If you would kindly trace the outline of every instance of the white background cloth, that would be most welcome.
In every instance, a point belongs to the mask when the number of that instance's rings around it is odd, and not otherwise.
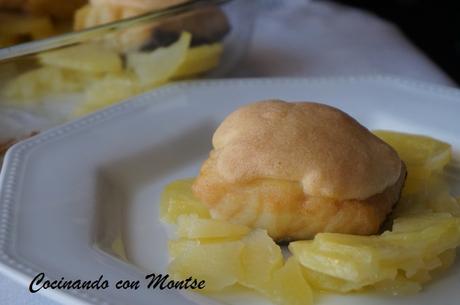
[[[452,85],[451,80],[422,53],[405,38],[396,26],[372,14],[350,7],[323,1],[293,0],[283,0],[281,5],[259,15],[249,53],[238,69],[232,75],[246,77],[285,76],[353,76],[367,74],[391,74],[408,78],[448,85]]]
[[[269,8],[261,8],[261,13],[256,22],[255,32],[246,57],[230,76],[235,77],[300,76],[356,76],[366,74],[388,74],[446,85],[453,85],[452,81],[436,66],[404,37],[395,26],[371,14],[349,7],[329,2],[301,0],[286,0],[282,1],[264,0]],[[38,294],[30,294],[27,288],[17,284],[3,275],[0,275],[0,305],[52,305],[56,303]]]

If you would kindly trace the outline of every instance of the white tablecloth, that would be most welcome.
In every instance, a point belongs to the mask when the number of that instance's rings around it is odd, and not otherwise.
[[[451,80],[420,51],[405,38],[396,26],[374,15],[354,8],[325,1],[293,0],[283,0],[283,5],[262,13],[257,21],[253,39],[248,55],[233,75],[244,77],[287,76],[344,76],[370,74],[391,74],[408,78],[448,85],[452,85]]]
[[[395,26],[371,14],[349,7],[323,1],[293,0],[276,1],[264,0],[271,9],[263,8],[257,20],[254,35],[246,57],[236,70],[232,73],[232,77],[300,76],[354,76],[366,74],[391,74],[446,85],[453,85],[452,81],[436,66],[404,37]],[[21,286],[0,274],[0,304],[5,305],[52,305],[56,303],[38,294],[30,294],[26,287]]]

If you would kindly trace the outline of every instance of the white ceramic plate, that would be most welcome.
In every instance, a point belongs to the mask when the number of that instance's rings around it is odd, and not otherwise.
[[[267,304],[263,299],[238,295],[220,296],[218,301],[192,294],[183,295],[175,291],[162,291],[142,288],[135,291],[113,289],[114,283],[120,279],[140,280],[145,288],[144,276],[150,272],[165,272],[167,261],[167,231],[158,218],[159,195],[164,185],[174,179],[196,175],[210,148],[211,135],[221,120],[234,109],[248,102],[268,98],[281,98],[289,101],[310,100],[324,102],[343,109],[369,128],[383,128],[431,135],[451,143],[457,152],[460,147],[460,94],[458,90],[410,82],[387,77],[348,78],[346,79],[280,79],[203,81],[182,83],[165,87],[71,123],[50,130],[32,139],[15,145],[7,154],[1,176],[0,207],[0,270],[27,285],[35,274],[43,272],[51,279],[97,279],[101,274],[113,285],[105,290],[76,291],[45,290],[46,294],[65,303],[126,304],[219,304],[222,300],[226,303]],[[319,304],[413,304],[457,304],[460,297],[460,266],[458,262],[449,272],[418,295],[407,297],[395,297],[371,295],[335,296],[319,299]],[[112,244],[123,241],[128,261],[119,258],[112,249]]]

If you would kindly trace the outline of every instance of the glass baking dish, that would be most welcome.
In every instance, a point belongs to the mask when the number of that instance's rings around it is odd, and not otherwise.
[[[197,0],[193,1],[173,0],[177,5],[141,14],[122,8],[115,11],[108,7],[98,8],[87,6],[77,11],[74,21],[76,31],[0,49],[0,154],[12,143],[46,129],[81,116],[174,81],[202,77],[222,77],[231,70],[244,54],[252,33],[256,1],[238,0]]]

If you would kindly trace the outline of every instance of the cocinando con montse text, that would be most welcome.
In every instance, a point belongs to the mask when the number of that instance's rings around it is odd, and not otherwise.
[[[181,280],[174,280],[170,278],[169,274],[153,273],[147,274],[143,280],[133,280],[123,279],[112,281],[106,280],[102,274],[98,278],[93,280],[71,279],[66,279],[62,277],[58,280],[47,279],[45,273],[42,272],[37,274],[32,280],[29,285],[29,290],[32,294],[44,289],[69,290],[102,290],[110,288],[129,290],[137,290],[143,287],[150,289],[158,289],[162,290],[169,289],[181,290],[190,289],[196,289],[200,290],[205,288],[206,284],[205,280],[201,280],[191,277]]]

